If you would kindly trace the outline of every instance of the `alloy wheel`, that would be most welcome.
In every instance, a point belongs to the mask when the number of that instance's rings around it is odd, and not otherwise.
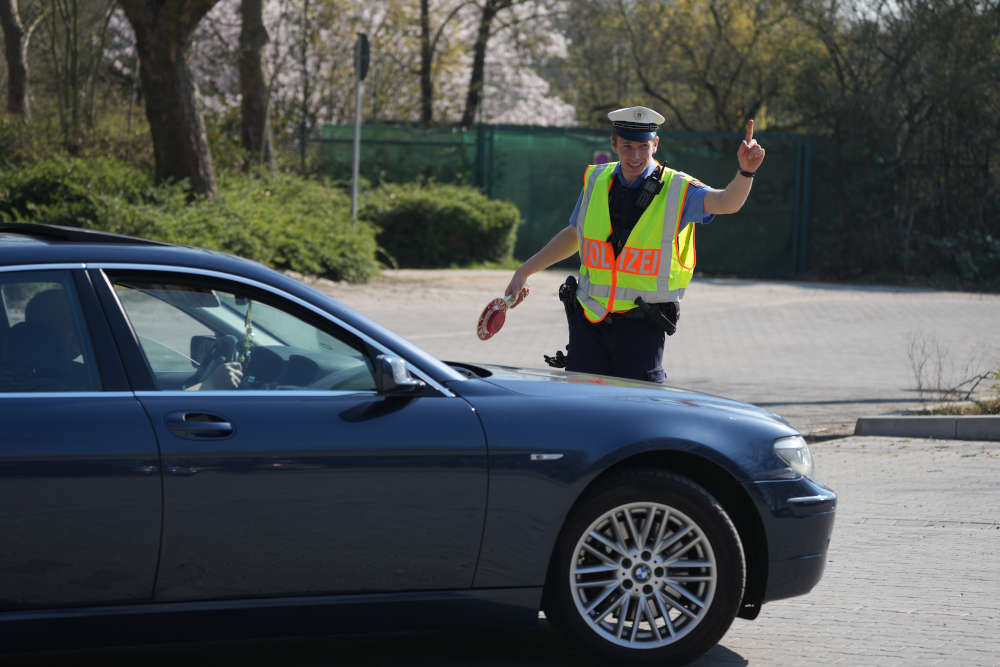
[[[574,549],[569,572],[570,588],[578,612],[590,629],[613,644],[632,649],[656,649],[676,642],[692,631],[707,615],[718,581],[718,568],[712,547],[702,528],[685,514],[667,505],[653,502],[634,502],[615,507],[601,515],[583,532]]]

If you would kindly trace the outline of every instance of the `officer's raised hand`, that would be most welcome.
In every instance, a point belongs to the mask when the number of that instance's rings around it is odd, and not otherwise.
[[[735,213],[741,209],[750,191],[755,174],[764,160],[765,150],[753,137],[754,122],[751,118],[747,124],[745,137],[741,142],[737,152],[738,166],[738,172],[725,189],[719,190],[710,188],[705,195],[703,205],[705,214],[728,214]]]
[[[742,141],[737,154],[740,170],[753,174],[759,168],[765,157],[765,149],[753,138],[754,122],[751,118],[747,124],[745,139]]]

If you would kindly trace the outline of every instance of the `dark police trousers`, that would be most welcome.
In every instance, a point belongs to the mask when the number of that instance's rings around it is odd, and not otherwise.
[[[570,371],[614,376],[632,379],[663,383],[666,377],[662,364],[665,338],[665,332],[644,318],[627,318],[612,314],[607,317],[612,321],[594,324],[588,321],[577,303],[568,319],[569,325],[569,338],[566,370]]]

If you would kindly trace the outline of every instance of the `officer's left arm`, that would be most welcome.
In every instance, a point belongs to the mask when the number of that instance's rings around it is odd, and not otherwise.
[[[741,209],[746,200],[751,188],[753,177],[744,175],[738,172],[724,190],[711,189],[706,193],[704,201],[704,212],[711,214],[722,214],[735,213]],[[753,137],[754,121],[750,120],[747,125],[746,136],[739,147],[737,155],[740,171],[752,173],[757,171],[764,159],[765,151]]]

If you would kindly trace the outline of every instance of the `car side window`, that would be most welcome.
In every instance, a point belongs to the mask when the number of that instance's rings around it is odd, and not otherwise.
[[[238,284],[218,281],[198,282],[196,278],[162,280],[131,275],[111,276],[113,288],[136,334],[158,390],[246,390],[375,391],[375,384],[370,362],[361,341],[332,324],[310,316],[295,305]]]
[[[77,294],[70,274],[59,271],[0,272],[0,392],[37,392],[98,391],[102,389],[93,350]]]

